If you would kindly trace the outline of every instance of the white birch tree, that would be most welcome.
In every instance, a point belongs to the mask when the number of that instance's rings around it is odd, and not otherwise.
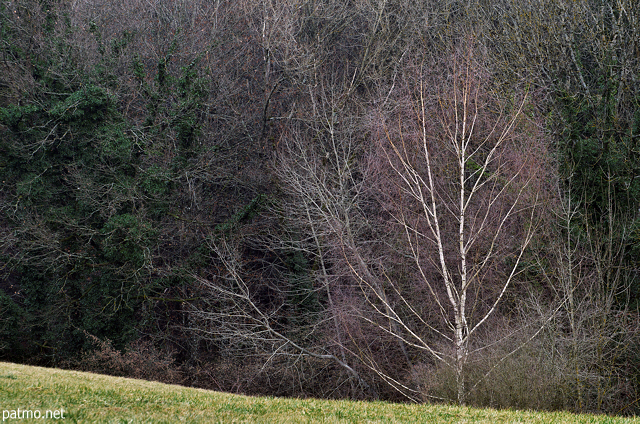
[[[470,388],[465,378],[465,367],[472,356],[484,347],[476,336],[497,312],[501,302],[522,271],[523,259],[535,234],[538,199],[536,192],[543,163],[538,135],[533,127],[525,130],[523,109],[528,105],[526,96],[507,104],[491,90],[488,73],[474,54],[473,42],[469,42],[454,54],[450,63],[431,67],[432,74],[423,73],[416,84],[413,122],[400,122],[396,132],[390,124],[382,124],[383,151],[390,168],[386,177],[394,181],[397,191],[391,202],[390,210],[404,233],[409,257],[416,271],[410,289],[389,277],[383,290],[354,264],[352,270],[366,293],[374,310],[394,325],[388,327],[388,332],[408,346],[450,366],[456,375],[457,403],[463,403]],[[431,302],[438,309],[439,323],[433,323],[421,312],[424,302]],[[426,298],[414,297],[416,286],[421,287]],[[445,77],[433,77],[436,72],[443,73]]]

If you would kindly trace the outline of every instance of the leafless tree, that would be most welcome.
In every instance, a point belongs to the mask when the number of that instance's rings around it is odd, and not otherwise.
[[[458,403],[464,403],[469,386],[465,380],[465,367],[472,356],[483,348],[482,342],[475,337],[497,312],[507,290],[514,285],[523,269],[522,262],[535,233],[539,201],[536,191],[541,175],[542,158],[538,134],[531,127],[529,136],[524,131],[527,125],[523,111],[527,105],[527,96],[515,93],[510,106],[491,91],[490,77],[471,40],[456,48],[449,63],[440,63],[435,72],[444,72],[442,79],[426,71],[416,82],[413,116],[399,116],[398,130],[394,130],[391,123],[385,123],[381,131],[383,135],[382,149],[390,168],[387,176],[397,188],[390,200],[389,210],[402,230],[415,271],[408,288],[387,275],[384,290],[353,262],[352,269],[374,310],[387,321],[395,325],[387,330],[408,346],[450,366],[455,371]],[[423,313],[421,302],[430,302],[436,307],[439,322],[430,321]],[[413,296],[418,285],[426,296],[419,299]],[[372,324],[379,325],[379,321],[368,319]]]
[[[502,299],[522,270],[521,262],[535,233],[538,201],[536,194],[544,167],[544,152],[537,127],[526,120],[523,111],[529,104],[524,94],[507,104],[491,88],[489,74],[469,43],[466,50],[459,48],[452,56],[451,67],[441,59],[431,73],[425,73],[414,86],[418,99],[372,120],[382,139],[378,156],[387,165],[376,163],[375,154],[357,137],[365,128],[362,121],[352,120],[338,106],[340,96],[321,96],[314,110],[324,111],[307,137],[304,126],[284,137],[278,172],[283,187],[294,200],[288,216],[307,230],[309,246],[321,263],[319,277],[329,293],[351,280],[359,300],[351,299],[351,312],[397,343],[401,361],[409,365],[423,353],[452,367],[457,377],[457,401],[464,402],[467,389],[463,371],[471,356],[483,348],[474,336],[494,317]],[[418,393],[399,376],[381,366],[384,358],[370,351],[366,337],[341,333],[342,326],[334,316],[342,358],[348,354],[405,395],[416,400]],[[391,270],[395,259],[413,268],[412,281],[396,281]],[[398,240],[388,237],[389,218],[401,227],[407,251],[399,253]],[[392,87],[380,104],[387,105],[390,96],[397,96]],[[436,323],[426,302],[436,305]],[[400,119],[397,130],[392,122],[392,114]],[[445,78],[435,76],[444,71]]]
[[[294,363],[305,357],[332,362],[343,368],[363,391],[371,390],[370,386],[346,360],[344,356],[338,356],[333,353],[331,347],[322,345],[323,336],[321,331],[325,325],[325,320],[331,320],[332,315],[320,312],[309,317],[308,324],[295,326],[281,323],[283,311],[287,306],[287,297],[292,296],[309,298],[315,296],[315,290],[301,292],[299,288],[286,287],[285,285],[265,288],[266,280],[256,283],[247,279],[247,271],[242,269],[242,259],[238,254],[239,248],[230,244],[227,240],[221,239],[218,243],[209,245],[220,267],[218,273],[207,278],[192,274],[201,295],[199,302],[191,305],[191,310],[189,314],[190,330],[196,333],[202,338],[227,347],[228,351],[242,354],[246,357],[256,355],[266,358],[265,366],[270,361],[283,357]],[[272,292],[265,296],[265,289]],[[333,382],[338,386],[344,382]]]
[[[489,5],[470,9],[472,19],[482,24],[477,28],[480,36],[492,51],[493,59],[504,77],[511,83],[523,80],[547,89],[564,91],[572,96],[583,95],[596,97],[602,81],[594,77],[599,74],[608,79],[616,79],[616,103],[619,108],[631,100],[628,94],[637,90],[637,69],[638,60],[636,52],[640,41],[638,28],[640,24],[637,5],[633,0],[623,0],[615,2],[548,0],[533,0],[519,1],[505,0],[493,2]]]
[[[543,348],[556,351],[555,355],[564,365],[558,368],[559,379],[572,387],[576,391],[572,394],[573,408],[579,411],[625,410],[634,404],[636,390],[623,376],[636,368],[634,361],[628,358],[638,339],[637,312],[629,308],[629,292],[634,282],[634,270],[624,258],[624,244],[619,241],[626,238],[631,230],[629,216],[634,212],[622,210],[612,199],[613,193],[610,186],[607,193],[609,204],[608,215],[601,218],[606,225],[593,224],[585,214],[580,200],[571,198],[573,181],[571,175],[561,189],[558,184],[553,219],[556,225],[547,225],[551,230],[545,249],[536,254],[542,276],[553,291],[557,312],[553,316],[547,332],[554,345]],[[545,315],[540,304],[537,308],[540,315]]]

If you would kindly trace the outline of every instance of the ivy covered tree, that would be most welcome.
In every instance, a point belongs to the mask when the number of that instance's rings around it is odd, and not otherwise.
[[[144,116],[140,123],[127,114],[118,93],[118,59],[131,39],[126,31],[118,41],[104,47],[99,31],[92,27],[99,53],[92,67],[80,61],[81,49],[70,42],[69,35],[77,30],[45,4],[34,4],[34,9],[4,10],[3,30],[13,42],[2,53],[24,72],[23,79],[29,83],[29,92],[17,92],[18,101],[10,101],[0,109],[2,163],[0,169],[1,270],[7,289],[2,292],[2,316],[24,316],[17,327],[4,319],[1,324],[8,341],[1,347],[3,356],[26,355],[49,361],[68,360],[87,346],[86,333],[112,340],[116,346],[123,347],[154,321],[149,312],[161,293],[175,280],[163,261],[163,241],[172,230],[170,217],[183,194],[180,177],[196,168],[203,93],[201,83],[194,68],[197,61],[176,70],[168,68],[174,44],[158,62],[156,69],[149,69],[133,57],[129,70],[140,85]],[[43,36],[35,46],[20,37],[28,37],[24,22],[32,22],[33,30]],[[21,45],[30,46],[31,51],[20,49]]]

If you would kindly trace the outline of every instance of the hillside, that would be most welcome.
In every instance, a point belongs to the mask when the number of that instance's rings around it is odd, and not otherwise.
[[[390,423],[413,422],[448,423],[457,422],[491,423],[512,422],[543,423],[635,423],[638,419],[576,414],[497,410],[435,405],[395,404],[379,402],[330,401],[311,399],[295,399],[243,396],[145,381],[64,370],[0,363],[0,406],[6,418],[20,409],[20,413],[51,410],[61,411],[66,422],[183,422],[196,423],[215,422],[334,423],[379,422]],[[42,422],[42,420],[23,420],[19,422]]]

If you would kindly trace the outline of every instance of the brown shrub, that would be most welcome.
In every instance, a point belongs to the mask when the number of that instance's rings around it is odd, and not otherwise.
[[[181,369],[175,364],[174,353],[170,351],[162,351],[157,349],[152,342],[141,338],[132,342],[124,352],[114,348],[110,340],[102,340],[93,335],[86,333],[88,337],[96,348],[94,351],[85,352],[76,367],[87,371],[117,376],[156,381],[173,384],[182,384],[185,378]]]

